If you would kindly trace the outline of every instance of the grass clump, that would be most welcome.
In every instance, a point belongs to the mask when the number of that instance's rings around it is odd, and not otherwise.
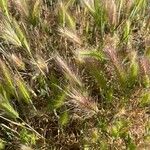
[[[29,149],[53,149],[51,150],[59,149],[68,150],[79,149],[89,150],[126,149],[133,150],[145,148],[149,149],[150,129],[149,125],[150,87],[150,62],[149,58],[150,44],[150,5],[148,0],[87,0],[54,0],[8,0],[0,0],[0,69],[0,149],[19,149],[24,150]]]

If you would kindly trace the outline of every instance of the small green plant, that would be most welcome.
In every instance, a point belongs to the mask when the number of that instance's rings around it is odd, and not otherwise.
[[[4,141],[0,139],[0,150],[4,150],[5,149],[5,145]]]
[[[29,133],[26,129],[22,129],[20,132],[20,136],[21,142],[22,144],[35,145],[36,143],[36,138],[35,134],[31,133]]]

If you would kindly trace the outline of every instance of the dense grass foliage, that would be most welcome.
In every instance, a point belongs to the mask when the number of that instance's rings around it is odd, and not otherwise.
[[[125,150],[139,150],[150,149],[150,121],[149,117],[150,99],[150,0],[0,0],[0,149],[17,150],[29,150],[33,149],[38,150]]]

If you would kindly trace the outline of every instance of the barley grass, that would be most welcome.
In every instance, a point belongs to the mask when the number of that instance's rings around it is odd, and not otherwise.
[[[150,4],[149,0],[49,0],[1,0],[0,3],[0,103],[0,149],[25,150],[71,150],[75,149],[80,150],[125,150],[135,150],[150,149],[150,122],[149,118],[150,94],[150,35]]]

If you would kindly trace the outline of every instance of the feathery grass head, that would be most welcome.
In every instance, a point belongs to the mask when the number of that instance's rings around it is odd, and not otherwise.
[[[20,78],[22,77],[16,76],[15,77],[15,82],[17,86],[19,94],[20,94],[20,98],[22,98],[22,99],[25,103],[30,104],[32,103],[31,100],[30,94],[26,85],[25,81],[22,79]]]
[[[141,79],[143,84],[146,88],[149,88],[150,86],[150,76],[149,78],[150,74],[149,70],[150,68],[150,64],[149,60],[145,57],[143,57],[140,59],[141,73],[143,75]]]
[[[91,97],[89,97],[87,93],[82,92],[73,88],[70,91],[69,89],[68,95],[70,99],[69,101],[68,99],[68,104],[69,104],[74,108],[74,112],[78,114],[79,116],[83,116],[85,118],[89,118],[93,116],[93,115],[98,113],[99,110],[98,109],[96,102],[91,99]]]
[[[0,25],[1,27],[2,35],[1,33],[2,38],[6,40],[8,42],[16,46],[16,47],[20,47],[25,48],[25,49],[30,56],[32,56],[30,46],[24,33],[18,23],[15,19],[12,19],[11,22],[9,20],[5,19],[4,18]]]
[[[149,58],[143,57],[140,58],[140,63],[142,71],[143,74],[144,72],[145,76],[147,73],[147,76],[150,72],[149,71],[150,67],[149,69],[150,65],[150,63],[148,59]]]
[[[60,25],[63,27],[69,27],[69,28],[74,30],[76,26],[75,21],[73,17],[73,15],[72,17],[68,11],[68,8],[72,0],[70,1],[66,4],[65,4],[62,2],[63,1],[59,2],[59,8],[60,6],[59,13],[59,17]]]
[[[0,67],[2,71],[2,75],[4,80],[4,84],[5,82],[7,87],[8,85],[9,91],[11,90],[13,93],[14,89],[14,86],[13,79],[12,75],[10,71],[6,65],[1,59],[0,61]]]
[[[6,91],[3,90],[3,94],[4,95],[0,94],[0,110],[1,110],[7,115],[9,116],[7,117],[10,117],[14,119],[20,118],[19,117],[19,115],[17,111],[15,110],[14,109],[10,103],[8,99]]]
[[[12,61],[15,65],[17,67],[22,70],[25,70],[25,64],[21,58],[14,54],[11,54],[10,57]]]
[[[82,40],[79,38],[75,32],[75,31],[70,30],[66,28],[59,28],[58,30],[61,35],[67,38],[67,39],[80,45],[82,44]]]
[[[131,82],[131,84],[135,83],[138,78],[139,72],[139,65],[137,53],[134,51],[131,52],[129,58],[130,56],[129,60],[130,58],[130,65],[128,71],[129,69],[129,82]]]
[[[82,0],[83,3],[89,11],[93,14],[95,13],[95,11],[94,0]]]
[[[14,0],[13,3],[14,3],[18,6],[17,7],[21,13],[27,17],[29,16],[29,7],[28,3],[29,5],[29,0],[21,0],[23,1],[18,0]]]
[[[85,49],[87,48],[83,49],[77,49],[75,52],[76,59],[80,61],[80,62],[84,62],[86,58],[86,60],[87,60],[91,58],[95,59],[96,60],[103,61],[105,59],[105,55],[104,54],[101,50],[97,50],[95,47],[95,49],[93,48]]]
[[[141,143],[145,145],[145,140],[149,135],[149,129],[148,122],[150,122],[148,110],[150,103],[150,84],[149,59],[150,55],[149,34],[150,17],[149,16],[149,0],[0,0],[0,70],[0,138],[7,142],[6,148],[11,149],[28,149],[28,146],[40,149],[111,149],[138,149]],[[42,138],[36,139],[35,134]]]
[[[18,0],[14,0],[13,2],[13,4],[14,2],[17,7],[17,9],[19,9],[20,14],[21,12],[22,17],[26,19],[28,21],[34,26],[38,24],[36,23],[39,23],[40,19],[41,7],[41,2],[43,1],[39,0],[21,0],[23,1]]]
[[[103,4],[107,14],[109,21],[110,25],[114,25],[114,27],[117,23],[117,10],[116,1],[114,0],[109,0],[105,1],[103,1],[101,2],[105,4]]]
[[[64,61],[62,59],[60,56],[56,56],[55,60],[56,58],[56,62],[60,68],[61,68],[63,72],[69,80],[70,82],[71,83],[79,85],[81,87],[82,87],[82,83],[78,75],[74,73],[74,72],[70,66]]]
[[[1,36],[6,40],[12,44],[14,44],[14,45],[19,47],[22,46],[21,42],[15,31],[14,26],[13,28],[11,24],[8,20],[4,19],[3,18],[3,22],[1,22],[1,26],[0,24],[2,35]]]
[[[117,52],[111,44],[110,45],[106,45],[106,47],[104,49],[106,56],[107,54],[108,59],[112,65],[113,65],[116,72],[116,76],[117,74],[119,81],[120,79],[120,82],[124,83],[125,82],[125,78],[126,78],[123,66],[121,65],[122,63],[118,56],[118,53]]]
[[[48,72],[48,66],[46,62],[42,57],[38,57],[37,59],[37,63],[40,69],[44,71]]]

